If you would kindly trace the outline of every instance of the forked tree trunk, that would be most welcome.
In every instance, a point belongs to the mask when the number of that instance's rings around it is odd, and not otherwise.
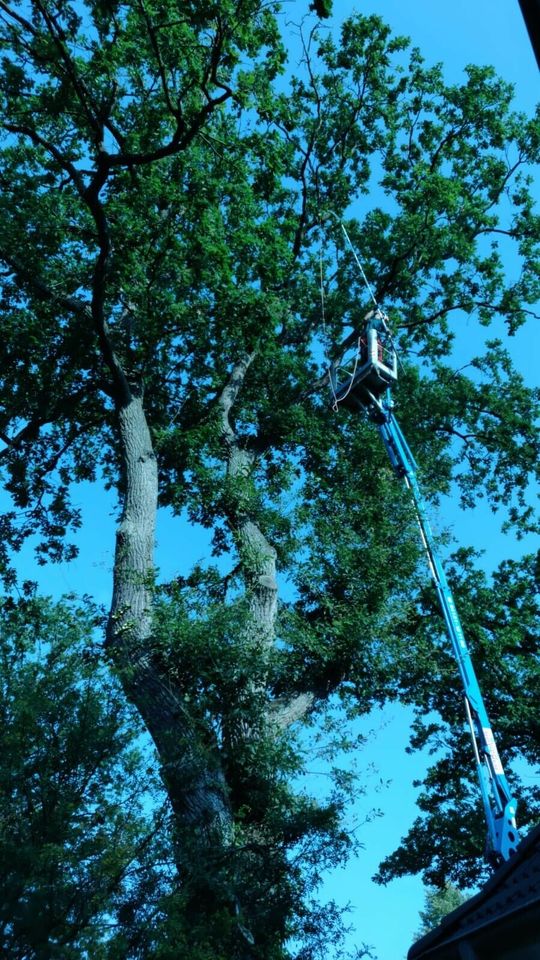
[[[204,929],[205,917],[219,916],[223,909],[236,918],[237,939],[233,954],[240,960],[252,960],[257,950],[250,931],[249,872],[262,866],[247,853],[235,852],[230,790],[234,785],[226,782],[221,756],[209,725],[204,731],[194,722],[179,690],[172,686],[161,660],[154,651],[152,620],[155,527],[158,499],[158,476],[156,459],[141,396],[133,396],[118,408],[118,433],[122,464],[123,509],[117,532],[113,596],[108,626],[108,646],[128,698],[133,702],[155,743],[177,827],[176,852],[179,875],[183,878],[190,920]],[[247,699],[256,710],[247,720],[223,725],[224,740],[228,726],[230,751],[239,755],[240,788],[245,787],[244,776],[250,772],[241,757],[259,738],[269,736],[265,666],[274,641],[277,594],[275,574],[276,552],[257,525],[241,510],[231,519],[244,572],[248,605],[243,642],[248,645],[259,665],[246,689]],[[252,468],[249,456],[230,441],[228,469],[230,483],[240,485]],[[240,695],[232,713],[236,714],[242,699]]]

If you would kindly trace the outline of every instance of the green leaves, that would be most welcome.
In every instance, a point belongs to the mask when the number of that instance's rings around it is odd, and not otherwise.
[[[64,601],[56,606],[27,592],[26,600],[4,598],[0,610],[0,709],[2,724],[0,775],[0,858],[3,880],[0,902],[1,945],[5,955],[39,957],[54,944],[63,960],[88,952],[103,959],[116,957],[117,924],[151,944],[151,931],[144,927],[167,889],[166,874],[155,862],[163,855],[163,817],[154,795],[154,761],[147,745],[143,747],[140,729],[119,688],[101,662],[101,648],[95,637],[102,615],[90,605]],[[134,956],[126,941],[123,956]],[[131,921],[127,925],[124,915],[129,906]]]
[[[420,918],[422,922],[421,928],[417,935],[419,937],[424,935],[435,929],[446,916],[465,902],[466,898],[458,889],[447,884],[443,889],[430,888],[426,891],[425,906],[424,910],[420,914]]]
[[[426,882],[440,886],[449,881],[465,888],[485,877],[485,868],[478,860],[478,851],[484,842],[485,830],[476,783],[471,744],[463,707],[462,691],[432,590],[423,595],[415,618],[415,659],[404,663],[400,676],[403,699],[418,706],[412,745],[415,750],[428,746],[437,756],[422,783],[418,803],[423,816],[416,820],[399,848],[381,866],[377,877],[382,882],[420,869]],[[452,575],[452,586],[472,657],[503,761],[518,800],[519,821],[524,831],[538,819],[539,790],[528,788],[516,778],[511,763],[538,765],[540,739],[535,711],[540,682],[538,620],[538,558],[532,554],[519,561],[503,562],[490,579],[475,566],[474,551],[458,551]]]
[[[320,19],[325,19],[331,16],[332,12],[332,0],[314,0],[310,5],[310,10],[313,10]]]
[[[0,466],[12,503],[2,521],[2,568],[9,577],[9,551],[37,532],[39,559],[70,556],[68,533],[79,521],[69,496],[75,483],[100,477],[125,495],[116,414],[129,392],[141,398],[159,462],[160,502],[212,532],[214,553],[227,557],[228,576],[210,566],[180,573],[176,589],[157,609],[148,655],[194,736],[199,771],[219,774],[232,811],[231,867],[216,867],[212,939],[182,927],[189,891],[169,927],[191,955],[213,951],[220,930],[230,946],[250,911],[263,957],[284,957],[287,935],[318,877],[313,853],[308,874],[287,860],[293,849],[321,852],[325,837],[339,857],[346,846],[335,807],[321,809],[289,787],[301,756],[275,717],[325,715],[335,698],[349,715],[396,696],[441,716],[415,728],[415,743],[441,747],[449,730],[459,731],[450,753],[460,775],[461,789],[444,755],[427,778],[422,803],[425,817],[387,871],[427,867],[436,845],[434,879],[475,873],[478,848],[458,823],[452,786],[468,810],[474,807],[459,713],[460,696],[422,563],[413,511],[389,467],[374,426],[363,416],[332,411],[325,370],[347,333],[357,328],[370,302],[354,254],[358,254],[377,298],[389,313],[403,362],[395,401],[430,501],[457,488],[467,506],[484,495],[520,535],[535,528],[526,485],[536,475],[536,395],[513,369],[504,341],[486,340],[484,352],[456,373],[451,350],[467,321],[514,332],[531,314],[540,289],[538,224],[528,170],[539,158],[538,117],[528,120],[511,111],[511,90],[487,68],[470,68],[463,83],[451,85],[377,17],[351,16],[336,39],[316,29],[302,40],[302,61],[287,73],[278,17],[281,4],[150,0],[131,5],[89,3],[30,4],[25,17],[5,6],[0,29],[7,53],[1,66],[2,130],[0,143],[2,303]],[[464,556],[457,591],[503,731],[515,720],[520,752],[535,722],[512,675],[537,683],[525,655],[535,644],[521,587],[532,575],[527,563],[502,569],[489,585]],[[260,566],[241,540],[241,522],[256,530],[286,591],[259,660],[245,637],[253,602],[265,600]],[[119,921],[133,932],[137,911],[128,896]],[[45,865],[61,861],[55,839],[43,854]],[[234,371],[248,354],[252,360],[232,393]],[[331,3],[310,4],[319,18],[330,16]],[[338,228],[345,215],[354,253]],[[161,760],[167,782],[170,759],[164,747]],[[444,833],[455,824],[454,846]],[[177,821],[177,838],[190,833]],[[229,888],[241,890],[239,908]]]

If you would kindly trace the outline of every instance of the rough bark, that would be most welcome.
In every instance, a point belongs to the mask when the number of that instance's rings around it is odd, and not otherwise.
[[[158,497],[157,463],[141,397],[133,396],[118,410],[118,430],[122,461],[123,507],[116,539],[113,596],[108,627],[108,644],[126,693],[135,705],[157,747],[164,779],[180,832],[184,837],[189,834],[193,842],[214,852],[229,841],[231,820],[224,779],[218,763],[216,745],[201,742],[201,732],[193,721],[178,691],[174,690],[153,651],[152,620],[155,526]]]
[[[269,695],[267,677],[269,660],[274,644],[278,593],[276,577],[276,552],[255,520],[255,498],[251,476],[254,465],[254,455],[238,438],[233,424],[232,411],[250,366],[257,354],[251,353],[237,362],[219,398],[220,430],[225,453],[227,495],[226,499],[227,519],[235,540],[245,587],[246,617],[239,641],[253,664],[251,674],[237,693],[237,710],[223,720],[223,734],[228,763],[228,774],[233,802],[242,803],[259,779],[260,773],[253,768],[253,748],[273,739],[275,731],[269,724]]]
[[[302,719],[314,709],[316,701],[315,696],[311,693],[307,692],[296,695],[290,698],[283,698],[275,699],[270,705],[270,709],[269,714],[271,722],[273,722],[277,731],[282,732],[295,723]]]
[[[278,594],[276,575],[276,551],[253,518],[249,482],[254,463],[254,454],[239,443],[231,422],[231,412],[248,370],[256,355],[252,352],[237,363],[219,398],[221,436],[226,450],[227,483],[229,488],[229,504],[228,519],[236,541],[246,587],[249,613],[246,628],[246,641],[259,648],[263,658],[273,644]]]
[[[268,735],[272,730],[277,737],[289,726],[300,720],[315,707],[315,697],[310,693],[269,701],[265,681],[265,664],[274,645],[276,620],[278,605],[278,589],[276,577],[276,551],[253,518],[253,505],[250,501],[249,482],[255,461],[254,455],[239,442],[232,423],[233,408],[250,367],[256,356],[256,351],[246,355],[235,364],[230,377],[219,397],[221,437],[225,447],[227,479],[230,488],[228,520],[236,540],[247,595],[248,615],[243,638],[252,649],[262,668],[250,688],[252,694],[258,689],[261,709],[261,721]],[[254,730],[244,727],[244,736],[254,736]]]

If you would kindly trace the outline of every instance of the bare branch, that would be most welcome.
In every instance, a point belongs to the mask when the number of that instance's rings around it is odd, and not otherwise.
[[[16,22],[35,38],[39,37],[39,33],[31,23],[15,10],[13,10],[5,0],[0,0],[0,10],[4,11],[10,18]]]
[[[442,139],[435,150],[431,158],[430,165],[430,171],[434,172],[440,157],[445,148],[455,141],[463,132],[468,125],[468,121],[464,120],[456,128],[452,128]]]
[[[409,330],[418,327],[430,324],[451,312],[462,309],[463,310],[473,307],[479,307],[496,312],[501,310],[501,305],[487,301],[475,300],[468,300],[443,307],[428,316],[415,321],[398,325],[402,328]],[[536,319],[540,319],[540,315],[533,310],[520,306],[519,312]],[[500,312],[509,313],[506,310]]]

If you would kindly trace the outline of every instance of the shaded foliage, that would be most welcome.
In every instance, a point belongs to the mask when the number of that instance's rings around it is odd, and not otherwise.
[[[420,917],[422,924],[417,936],[423,936],[428,933],[439,925],[446,915],[458,908],[461,904],[465,902],[466,898],[458,889],[447,884],[443,889],[432,888],[428,888],[425,899],[425,909],[420,913]]]
[[[4,954],[13,958],[140,957],[142,946],[151,947],[152,933],[171,884],[171,852],[167,849],[165,812],[157,802],[155,760],[141,737],[141,729],[120,688],[101,664],[101,651],[94,635],[101,619],[93,605],[65,601],[56,605],[30,594],[21,600],[3,599],[0,612],[1,702],[2,726],[0,759],[0,856],[2,879],[0,902],[0,937]]]

